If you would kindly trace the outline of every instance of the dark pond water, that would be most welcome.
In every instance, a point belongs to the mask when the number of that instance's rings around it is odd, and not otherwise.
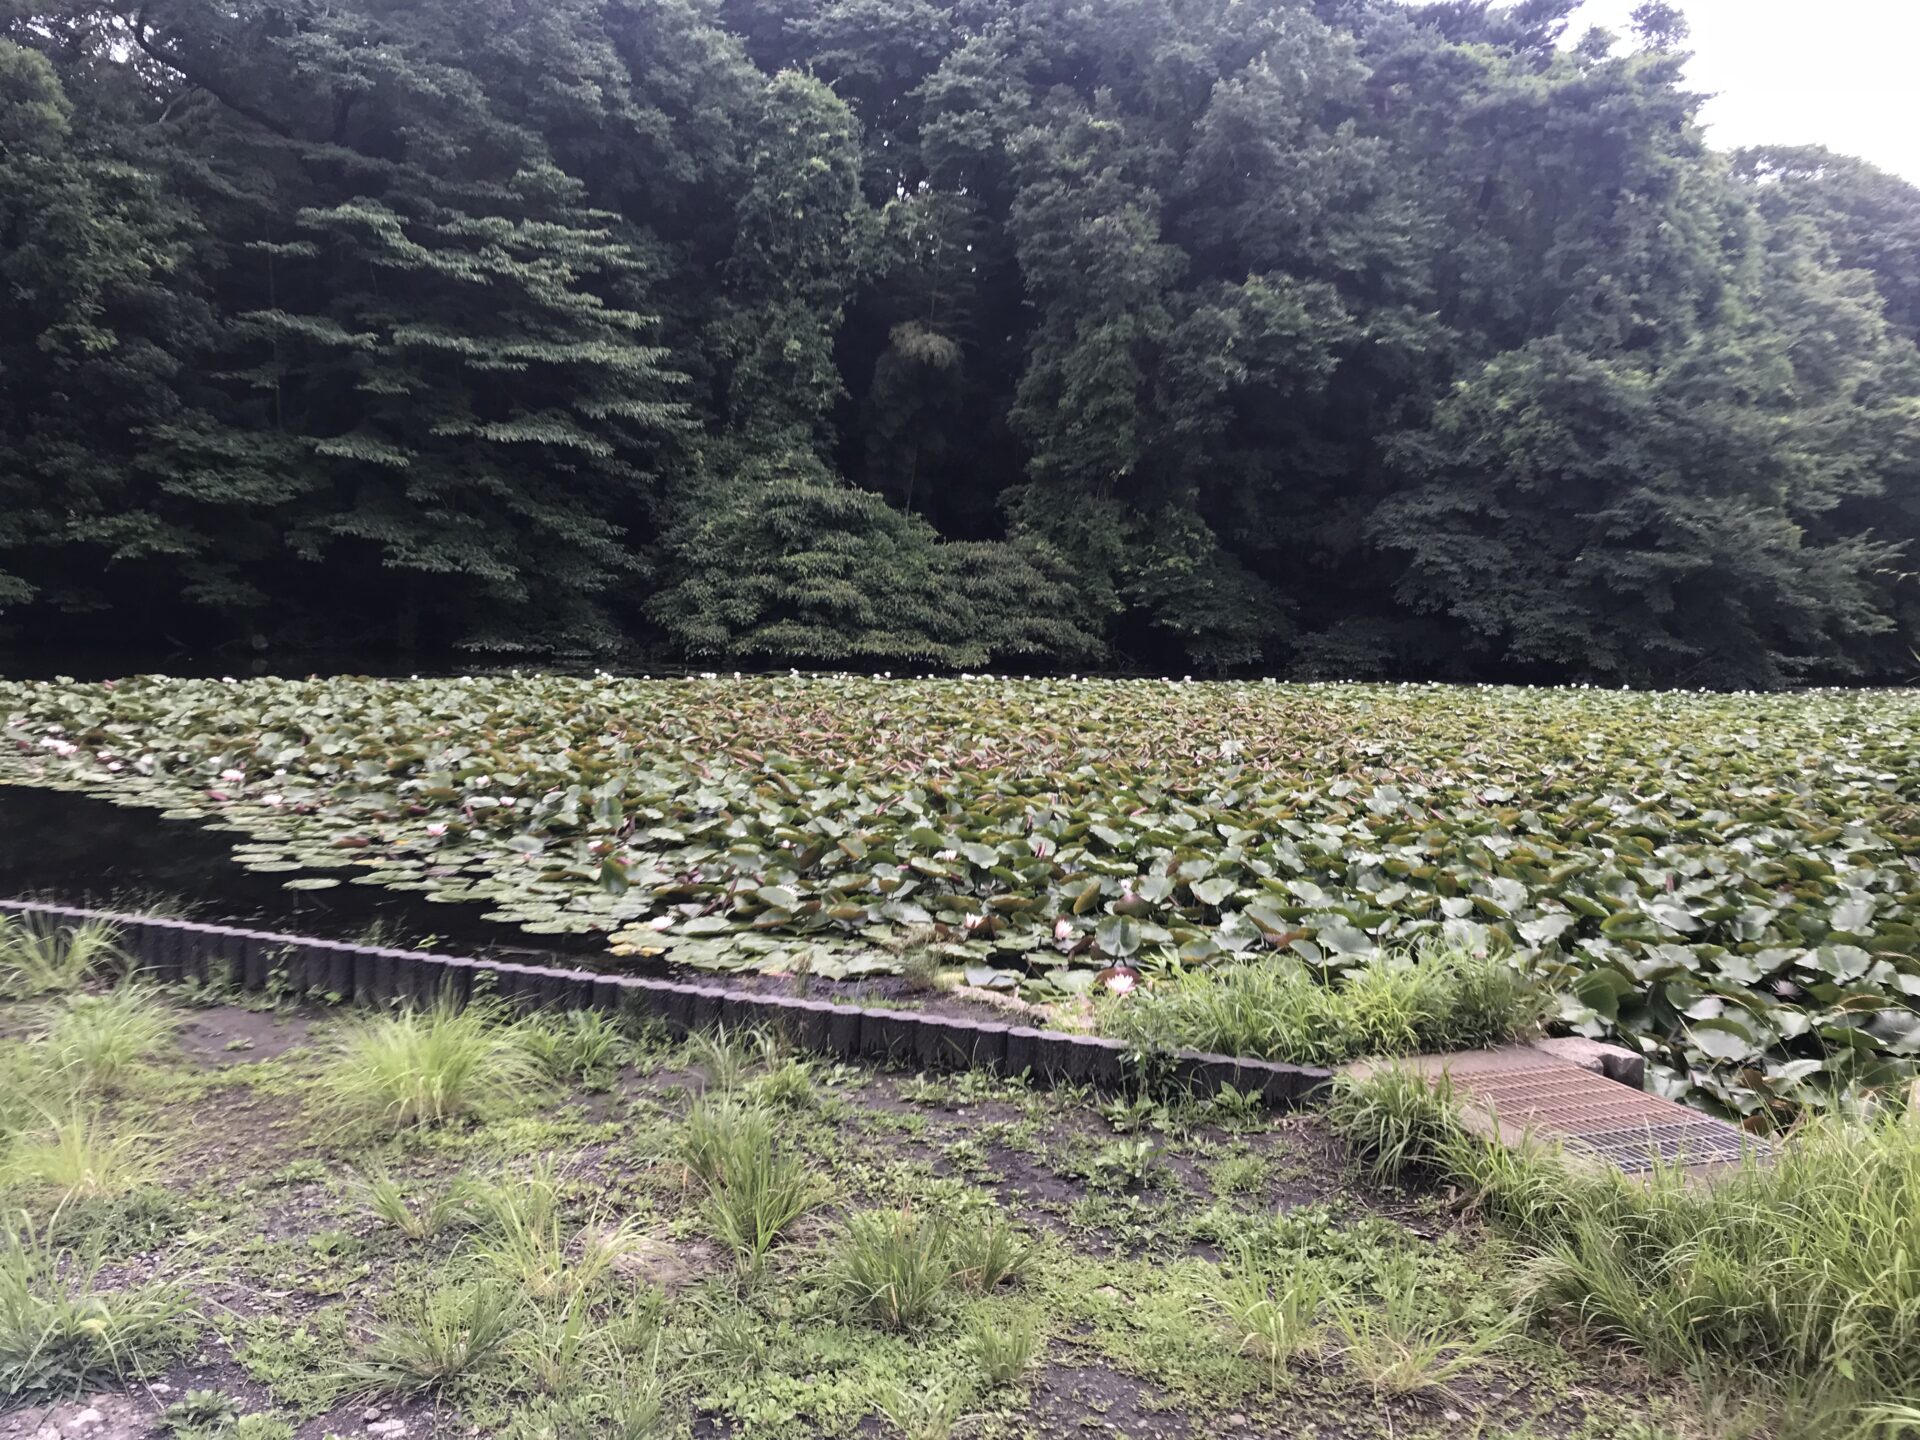
[[[0,897],[45,900],[108,910],[182,912],[194,919],[338,940],[365,940],[377,930],[379,944],[424,947],[442,953],[713,982],[723,977],[660,961],[611,956],[600,938],[580,936],[520,937],[511,926],[482,918],[487,904],[427,902],[416,893],[349,884],[318,892],[288,891],[281,885],[288,875],[249,872],[232,858],[229,845],[243,836],[206,829],[194,821],[164,819],[157,810],[123,806],[69,792],[0,784]],[[723,984],[750,991],[801,989],[820,996],[892,1003],[908,998],[917,1007],[943,1013],[979,1014],[967,1003],[922,995],[897,976],[875,976],[847,982],[745,974],[725,976]]]
[[[288,876],[251,873],[232,859],[229,844],[246,837],[204,829],[193,821],[164,819],[154,810],[122,806],[70,792],[0,785],[0,894],[12,898],[42,898],[106,909],[133,909],[158,898],[185,908],[193,918],[342,940],[361,938],[377,925],[394,945],[430,940],[437,950],[502,957],[565,956],[571,964],[601,962],[596,968],[617,968],[601,941],[587,937],[543,936],[539,945],[520,943],[511,927],[482,919],[485,904],[435,904],[410,893],[350,884],[319,892],[288,891],[280,884]]]

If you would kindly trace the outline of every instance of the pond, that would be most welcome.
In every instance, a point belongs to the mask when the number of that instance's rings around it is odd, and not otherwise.
[[[197,919],[348,941],[378,930],[389,945],[430,941],[439,950],[541,963],[559,956],[572,966],[667,973],[659,962],[613,963],[601,941],[589,936],[552,936],[539,946],[518,943],[511,928],[483,919],[484,903],[432,903],[415,894],[351,886],[322,891],[288,891],[283,876],[251,872],[235,862],[230,846],[237,837],[192,821],[166,818],[154,809],[124,805],[72,792],[0,784],[0,897],[50,899],[102,909],[171,911],[181,906]]]

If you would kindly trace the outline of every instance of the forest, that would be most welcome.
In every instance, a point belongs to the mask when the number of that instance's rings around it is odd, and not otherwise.
[[[360,656],[655,656],[759,666],[1101,668],[1729,687],[1909,680],[1920,661],[1920,188],[1817,147],[1721,153],[1698,125],[1679,10],[1648,0],[1628,33],[1579,32],[1570,0],[645,0],[0,0],[0,622],[13,646],[332,651]]]

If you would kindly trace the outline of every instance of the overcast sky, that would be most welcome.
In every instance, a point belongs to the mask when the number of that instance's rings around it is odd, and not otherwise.
[[[1687,73],[1694,89],[1714,94],[1701,113],[1713,145],[1729,149],[1751,144],[1816,143],[1861,157],[1920,184],[1920,82],[1914,70],[1920,55],[1920,0],[1675,0],[1689,20],[1694,58]],[[1575,35],[1594,23],[1626,35],[1636,0],[1588,0],[1573,26]]]

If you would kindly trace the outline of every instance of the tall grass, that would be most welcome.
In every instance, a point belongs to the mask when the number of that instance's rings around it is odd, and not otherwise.
[[[955,1274],[950,1226],[937,1215],[904,1209],[897,1211],[868,1211],[851,1216],[834,1265],[834,1282],[848,1302],[888,1329],[908,1330],[925,1324],[945,1306]]]
[[[1631,1343],[1664,1369],[1723,1366],[1776,1381],[1843,1382],[1859,1406],[1910,1404],[1920,1367],[1920,1111],[1890,1108],[1868,1118],[1817,1117],[1789,1137],[1768,1164],[1754,1158],[1708,1186],[1669,1166],[1637,1178],[1539,1146],[1515,1150],[1428,1114],[1411,1135],[1391,1117],[1404,1114],[1390,1071],[1354,1087],[1389,1099],[1335,1106],[1334,1125],[1359,1149],[1374,1154],[1393,1146],[1465,1192],[1525,1249],[1515,1289],[1527,1312],[1611,1343]]]
[[[96,1110],[77,1107],[66,1113],[46,1116],[42,1127],[21,1133],[0,1168],[0,1178],[10,1187],[50,1195],[56,1206],[130,1192],[150,1180],[155,1166],[144,1136],[112,1132]]]
[[[573,1302],[597,1289],[611,1273],[618,1260],[633,1249],[632,1221],[610,1222],[591,1215],[583,1224],[573,1225],[566,1216],[559,1177],[549,1161],[542,1160],[526,1175],[467,1185],[467,1201],[478,1223],[477,1256],[499,1273],[517,1282],[533,1300]]]
[[[475,1004],[459,1010],[444,1002],[428,1010],[364,1016],[349,1023],[320,1081],[321,1091],[332,1110],[344,1119],[394,1131],[510,1112],[530,1102],[546,1088],[546,1071],[495,1009]]]
[[[733,1251],[742,1269],[755,1270],[781,1232],[816,1203],[819,1193],[801,1158],[776,1143],[772,1116],[759,1108],[730,1101],[697,1104],[689,1115],[681,1135],[681,1155],[689,1170],[706,1186],[705,1216],[714,1236]]]
[[[92,979],[105,974],[124,974],[128,963],[118,948],[118,929],[95,921],[73,926],[55,926],[39,918],[0,914],[0,994],[20,998],[75,991]]]
[[[75,1090],[111,1091],[121,1085],[171,1039],[178,1025],[177,1016],[163,1005],[156,994],[139,985],[128,983],[101,994],[72,994],[50,1003],[45,1017],[42,1043],[45,1056]]]
[[[1178,971],[1144,989],[1103,1001],[1100,1021],[1105,1032],[1149,1051],[1188,1048],[1295,1063],[1334,1065],[1365,1056],[1476,1048],[1512,1040],[1539,1025],[1545,993],[1505,957],[1478,955],[1453,947],[1431,946],[1419,951],[1381,951],[1329,979],[1294,958],[1282,957]]]

